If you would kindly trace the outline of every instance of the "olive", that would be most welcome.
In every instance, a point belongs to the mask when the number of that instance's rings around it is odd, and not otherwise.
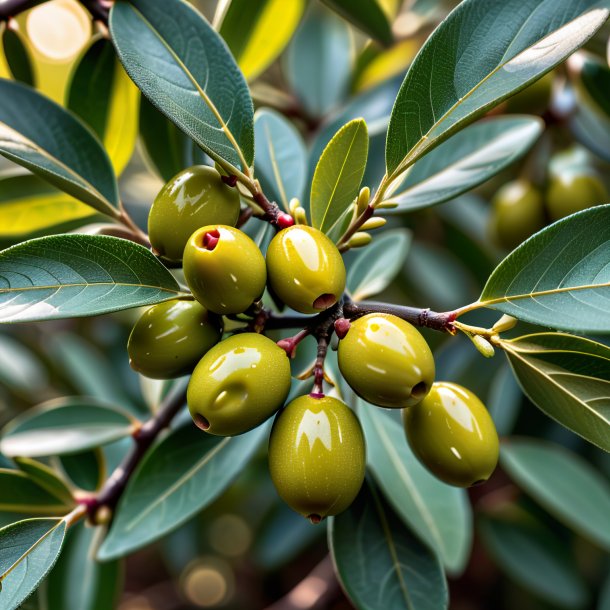
[[[426,397],[418,404],[403,411],[403,420],[408,441],[414,453],[422,464],[439,479],[449,484],[461,487],[467,487],[486,481],[492,474],[498,461],[499,449],[498,436],[493,422],[486,408],[476,395],[469,390],[456,384],[447,382],[438,382],[433,384],[432,388]]]
[[[186,244],[183,261],[185,278],[195,298],[211,311],[221,314],[232,314],[245,312],[252,303],[260,298],[265,288],[266,280],[266,272],[265,259],[254,241],[243,232],[235,228],[221,225],[209,225],[196,230]]]
[[[493,239],[499,246],[511,250],[519,245],[534,233],[544,227],[545,222],[543,197],[541,191],[530,182],[523,179],[518,179],[510,182],[501,187],[492,199],[492,208],[490,218],[490,232]]]
[[[227,338],[208,351],[196,366],[188,385],[187,400],[191,415],[198,426],[209,433],[222,436],[234,436],[252,429],[261,424],[280,408],[286,399],[291,385],[290,361],[285,352],[270,339],[257,333],[241,333]]]
[[[365,445],[363,433],[356,415],[340,400],[327,396],[317,397],[306,395],[297,398],[291,402],[276,416],[269,440],[269,465],[271,477],[279,495],[292,509],[316,523],[327,516],[338,514],[347,508],[355,498],[363,482],[365,471]]]
[[[218,316],[209,313],[202,305],[195,301],[173,299],[153,306],[146,310],[133,327],[127,346],[131,367],[145,376],[158,379],[167,379],[183,375],[191,372],[203,354],[220,340],[222,333],[222,321]]]
[[[335,244],[323,233],[317,229],[303,225],[294,225],[277,233],[270,243],[266,255],[268,277],[271,290],[287,305],[297,311],[308,314],[323,311],[337,302],[341,297],[345,288],[346,274],[343,259]]]
[[[181,260],[186,243],[194,231],[203,226],[215,223],[234,226],[240,214],[240,199],[237,189],[226,186],[216,168],[200,165],[183,170],[166,183],[156,197],[151,208],[148,220],[149,239],[154,249],[161,255],[171,260]]]
[[[608,193],[606,187],[599,177],[592,173],[580,172],[564,172],[558,175],[553,175],[550,179],[546,195],[546,204],[549,215],[552,220],[556,220],[588,208],[608,201]]]
[[[420,401],[428,392],[434,380],[435,368],[433,356],[427,343],[420,333],[409,323],[393,315],[381,313],[371,313],[352,321],[349,329],[344,338],[339,341],[338,352],[339,367],[343,376],[352,389],[365,400],[378,406],[396,408],[408,407]]]

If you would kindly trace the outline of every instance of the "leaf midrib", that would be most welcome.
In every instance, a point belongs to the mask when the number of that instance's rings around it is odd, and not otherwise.
[[[84,282],[82,283],[75,283],[39,286],[31,286],[12,288],[0,288],[0,294],[3,294],[17,292],[23,292],[39,290],[56,290],[64,288],[69,288],[93,286],[117,286],[135,288],[133,287],[158,290],[175,294],[181,294],[180,290],[161,287],[152,285],[122,282]]]

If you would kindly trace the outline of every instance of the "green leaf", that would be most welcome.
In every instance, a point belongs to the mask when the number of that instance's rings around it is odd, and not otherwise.
[[[450,200],[488,180],[521,157],[528,151],[541,134],[544,123],[538,118],[528,117],[503,116],[486,119],[458,133],[413,165],[406,177],[387,200],[399,204],[395,211],[411,211],[427,207]]]
[[[12,391],[38,397],[41,390],[48,386],[48,375],[40,358],[29,348],[20,341],[6,334],[0,334],[0,382]]]
[[[55,564],[61,550],[67,526],[63,519],[28,519],[10,525],[0,530],[0,601],[3,610],[16,610],[25,599],[32,593]]]
[[[438,560],[405,526],[394,512],[383,500],[373,485],[366,481],[358,497],[346,511],[331,519],[329,526],[329,544],[338,577],[351,601],[358,610],[442,610],[448,607],[448,591],[442,568]]]
[[[348,26],[344,21],[328,10],[314,3],[310,3],[310,8],[287,48],[286,55],[286,67],[284,73],[292,89],[308,114],[314,117],[322,117],[339,104],[347,93],[351,74],[352,62],[352,40]]]
[[[563,219],[535,234],[506,257],[494,271],[488,280],[478,301],[468,308],[487,307],[495,309],[524,321],[564,330],[578,331],[586,333],[610,333],[610,227],[610,204],[588,209]]]
[[[536,439],[510,438],[503,443],[501,451],[501,464],[514,481],[555,517],[606,550],[610,550],[610,531],[608,527],[608,517],[610,513],[610,483],[586,461],[577,454],[551,442]]]
[[[108,156],[91,131],[74,116],[50,100],[28,87],[16,82],[0,79],[0,154],[25,167],[60,189],[107,215],[117,217],[118,193],[116,181]]]
[[[348,272],[346,286],[353,300],[359,301],[379,293],[387,288],[405,263],[412,237],[411,232],[405,229],[394,229],[386,231],[369,246],[356,254]]]
[[[0,31],[5,58],[12,74],[15,79],[33,87],[34,85],[34,77],[32,63],[23,35],[19,29],[7,28],[3,32]]]
[[[312,183],[310,201],[310,210],[312,225],[327,234],[358,195],[367,160],[368,150],[368,133],[366,124],[363,119],[354,119],[345,125],[336,133],[323,152],[317,164]]]
[[[406,76],[395,103],[388,131],[386,146],[386,167],[391,178],[395,178],[416,160],[470,122],[550,70],[581,46],[603,25],[609,14],[607,3],[596,0],[541,2],[537,0],[465,0],[447,17],[423,46]]]
[[[113,237],[72,234],[39,238],[8,248],[0,253],[0,323],[52,319],[95,315],[137,306],[149,305],[176,297],[180,294],[180,289],[170,272],[144,247],[129,241]]]
[[[66,507],[74,504],[72,492],[66,483],[52,468],[41,462],[24,457],[15,457],[13,460],[22,472],[26,473],[32,480],[51,494],[65,503]]]
[[[519,413],[522,401],[522,392],[513,375],[510,367],[504,364],[497,372],[494,376],[491,384],[486,405],[493,420],[499,435],[503,436],[511,433]]]
[[[516,377],[527,396],[546,414],[577,434],[606,451],[610,451],[610,347],[576,336],[552,333],[541,333],[520,337],[510,341],[502,341],[501,347],[505,350]]]
[[[76,453],[112,442],[130,435],[134,425],[128,414],[114,407],[91,399],[71,398],[63,398],[50,401],[39,406],[28,410],[22,415],[15,418],[4,428],[0,441],[0,451],[9,457],[19,456],[38,457]]]
[[[482,518],[478,523],[479,531],[485,546],[500,567],[514,580],[533,593],[557,607],[573,609],[580,608],[586,604],[589,596],[585,583],[578,573],[574,560],[566,550],[566,545],[540,523],[531,518],[513,522],[498,519]]]
[[[268,432],[268,426],[264,425],[246,434],[235,437],[218,437],[206,434],[189,424],[173,432],[150,451],[137,469],[119,503],[111,529],[98,554],[98,559],[107,560],[123,556],[162,537],[179,526],[208,505],[225,490],[244,468]]]
[[[610,610],[610,572],[604,582],[602,586],[601,592],[599,598],[598,605],[596,606],[597,610]]]
[[[142,97],[140,105],[140,114],[139,121],[141,141],[144,146],[144,151],[148,161],[159,176],[166,182],[170,180],[183,169],[196,165],[210,164],[209,159],[190,137],[181,131],[149,102],[146,98]]]
[[[116,607],[122,588],[122,565],[119,561],[99,563],[95,558],[95,552],[101,536],[104,532],[102,528],[88,527],[80,523],[70,528],[60,557],[49,576],[43,596],[49,610],[109,610]]]
[[[252,80],[265,70],[280,54],[291,39],[305,8],[305,0],[231,0],[223,16],[219,30],[220,35],[224,38],[244,75],[248,80]]]
[[[17,470],[0,468],[0,511],[7,512],[48,515],[63,515],[70,511],[72,503],[67,503],[37,483],[26,474]]]
[[[138,129],[139,92],[127,75],[117,58],[111,42],[102,37],[93,43],[79,61],[71,78],[67,96],[67,107],[77,115],[93,129],[109,154],[115,171],[117,175],[121,173],[132,156],[137,139]]]
[[[264,192],[283,207],[285,211],[289,211],[289,201],[295,197],[302,201],[303,192],[307,170],[307,153],[301,136],[291,123],[278,113],[272,110],[264,108],[257,111],[254,118],[255,144],[257,153],[254,166],[256,176],[259,180]]]
[[[115,2],[110,15],[110,32],[121,62],[132,79],[149,100],[215,160],[221,163],[225,161],[244,170],[242,159],[236,147],[240,149],[246,164],[251,165],[254,156],[253,107],[247,85],[225,43],[202,16],[190,5],[180,0],[135,0]]]
[[[360,0],[356,3],[351,0],[323,0],[324,3],[369,36],[385,45],[390,45],[393,41],[393,36],[390,23],[387,16],[382,9],[377,0]]]
[[[104,454],[100,447],[93,450],[67,455],[60,456],[57,458],[60,468],[75,486],[86,491],[95,491],[101,488],[106,478],[106,462]]]
[[[464,490],[446,485],[430,474],[418,461],[409,447],[402,426],[376,407],[361,402],[358,412],[366,436],[369,467],[387,499],[403,522],[425,543],[438,554],[439,558],[451,573],[460,573],[466,565],[472,541],[472,519],[468,502]]]

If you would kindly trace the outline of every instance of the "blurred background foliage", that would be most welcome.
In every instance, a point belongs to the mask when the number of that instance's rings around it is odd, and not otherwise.
[[[343,2],[295,0],[202,0],[193,2],[222,33],[248,79],[256,105],[272,107],[290,119],[308,144],[310,179],[320,153],[338,127],[356,116],[367,119],[371,150],[364,183],[374,187],[383,173],[385,132],[397,89],[420,45],[456,2],[433,0],[377,0],[378,18],[349,22],[339,16]],[[335,582],[313,575],[304,586],[289,592],[327,556],[326,525],[313,527],[281,503],[272,487],[262,450],[229,490],[202,513],[162,540],[113,567],[123,575],[100,576],[100,584],[125,582],[117,607],[121,610],[183,610],[196,608],[261,609],[282,598],[274,608],[350,608]],[[516,178],[527,178],[545,192],[552,160],[559,153],[601,178],[610,188],[610,94],[606,26],[582,51],[493,113],[529,113],[545,118],[544,133],[525,157],[470,193],[438,206],[412,213],[388,216],[390,229],[409,230],[404,262],[378,299],[446,311],[476,300],[487,277],[507,251],[490,236],[490,202],[500,186]],[[578,494],[587,493],[577,471],[554,472],[554,449],[539,455],[527,445],[506,451],[500,467],[489,484],[469,490],[476,522],[471,558],[462,573],[450,577],[451,609],[610,609],[610,512],[579,518],[559,514],[554,502],[542,493],[549,472],[565,477],[565,500],[575,502],[573,513],[579,514]],[[22,14],[1,31],[0,75],[29,83],[85,120],[104,142],[120,180],[124,203],[143,227],[154,196],[166,180],[188,165],[210,162],[201,151],[141,97],[118,62],[103,29],[76,0],[50,0]],[[165,389],[164,383],[141,378],[130,370],[125,347],[129,331],[141,312],[132,310],[108,316],[2,327],[0,335],[0,425],[44,401],[66,396],[86,396],[106,401],[138,416],[155,410]],[[609,502],[610,457],[549,419],[525,399],[501,356],[484,361],[466,338],[452,339],[429,331],[425,336],[435,350],[438,379],[456,381],[485,398],[501,435],[532,436],[581,455],[586,473],[594,465],[602,495],[600,507]],[[0,246],[6,247],[30,237],[76,230],[95,231],[99,218],[83,204],[5,160],[0,160]],[[124,455],[130,443],[125,438],[98,449],[54,459],[49,463],[71,486],[94,491]],[[62,606],[54,594],[59,579],[80,577],[67,552],[44,586],[24,607],[43,608],[42,597]],[[87,547],[95,543],[82,525],[70,534],[69,545]],[[474,322],[491,326],[498,315],[477,312]],[[1,525],[16,520],[13,513],[0,512]],[[549,460],[549,471],[527,468]],[[0,467],[15,468],[15,464],[0,455]],[[360,252],[347,253],[348,269]],[[533,480],[523,476],[523,463]]]

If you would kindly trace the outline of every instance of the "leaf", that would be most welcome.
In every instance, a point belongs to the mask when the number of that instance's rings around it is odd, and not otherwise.
[[[524,321],[559,329],[591,333],[610,333],[610,227],[610,204],[588,209],[558,221],[532,236],[504,259],[489,278],[477,303],[469,308],[490,307]]]
[[[506,521],[498,519],[483,518],[478,523],[479,531],[485,546],[498,564],[509,576],[528,590],[549,602],[555,607],[574,609],[585,605],[589,595],[584,581],[578,573],[574,560],[566,551],[566,545],[540,523],[531,518],[524,523]]]
[[[13,237],[22,236],[48,229],[69,222],[92,216],[95,212],[91,207],[68,195],[58,190],[34,174],[20,174],[0,178],[0,237]]]
[[[308,114],[315,118],[325,116],[343,100],[348,90],[352,64],[352,41],[349,29],[346,23],[330,11],[311,2],[310,8],[286,50],[286,67],[284,72],[290,86]]]
[[[131,78],[151,102],[215,160],[221,163],[225,161],[244,170],[240,149],[246,165],[251,165],[254,156],[253,107],[246,82],[224,42],[202,16],[190,5],[179,0],[134,0],[115,2],[110,14],[110,32],[120,60]]]
[[[369,36],[385,45],[390,45],[393,41],[393,36],[390,23],[387,16],[382,9],[377,0],[359,0],[357,3],[350,0],[323,0],[324,3]]]
[[[52,468],[41,462],[23,457],[15,457],[13,460],[22,472],[26,473],[34,482],[54,496],[64,502],[66,506],[72,506],[74,503],[72,492],[66,483]]]
[[[470,122],[547,72],[588,41],[607,19],[609,11],[606,3],[595,0],[542,2],[538,0],[468,0],[459,4],[441,24],[421,49],[405,78],[395,103],[389,125],[386,146],[386,166],[390,178],[395,178],[416,160]]]
[[[20,30],[11,28],[7,28],[1,33],[2,43],[5,58],[12,74],[15,79],[33,87],[34,85],[34,77],[32,63],[23,35]]]
[[[0,253],[0,322],[15,322],[95,315],[132,307],[149,305],[176,297],[180,294],[179,287],[170,272],[144,247],[129,241],[113,237],[72,234],[39,238],[8,248]]]
[[[22,415],[15,418],[4,428],[0,441],[0,451],[7,456],[40,457],[75,453],[100,446],[130,435],[133,430],[133,422],[128,414],[112,406],[97,402],[92,399],[72,398],[63,398],[50,401],[39,406],[28,410]]]
[[[47,516],[52,515],[65,515],[70,509],[73,503],[67,503],[37,483],[26,474],[17,470],[0,468],[0,511],[22,513],[31,515],[38,514]],[[0,542],[0,551],[3,548]]]
[[[3,610],[16,610],[25,599],[32,593],[54,565],[61,550],[67,526],[64,519],[28,519],[10,525],[0,530],[0,600]]]
[[[21,342],[6,334],[0,334],[0,382],[6,387],[16,392],[36,395],[48,385],[48,377],[46,369],[38,356]]]
[[[398,204],[397,212],[417,210],[450,200],[486,181],[520,158],[527,152],[542,133],[544,123],[537,117],[501,116],[486,119],[458,133],[413,165],[406,177],[387,200]]]
[[[501,346],[505,351],[516,377],[527,396],[547,415],[582,437],[606,451],[610,451],[610,347],[579,337],[553,333],[541,333],[520,337],[510,341],[502,341]]]
[[[0,154],[37,174],[58,188],[103,213],[114,217],[118,216],[117,206],[119,201],[117,186],[111,165],[106,153],[91,131],[70,113],[29,87],[16,82],[0,79]]]
[[[74,485],[79,488],[88,491],[95,491],[101,488],[106,478],[106,463],[103,451],[99,447],[97,449],[80,453],[60,456],[57,459],[62,470]]]
[[[536,500],[552,515],[606,550],[610,550],[610,531],[608,527],[608,515],[610,515],[610,483],[586,461],[577,454],[551,442],[534,439],[513,437],[503,443],[501,451],[501,464],[508,474],[519,486]]]
[[[95,560],[95,551],[103,529],[98,527],[87,527],[82,523],[70,528],[61,556],[49,576],[43,596],[49,610],[108,610],[116,607],[122,588],[122,565],[119,561],[100,563]]]
[[[446,485],[430,474],[419,462],[410,449],[401,425],[376,407],[361,402],[358,413],[365,432],[368,455],[368,464],[385,497],[405,524],[426,544],[435,551],[448,570],[455,574],[461,572],[466,564],[472,542],[472,519],[468,502],[464,490]]]
[[[290,40],[302,16],[305,6],[305,0],[231,0],[222,19],[219,31],[235,58],[245,77],[249,80],[253,80],[260,74],[278,57]]]
[[[422,544],[413,535],[384,501],[371,483],[365,482],[358,497],[346,511],[331,519],[329,526],[329,544],[337,575],[351,601],[358,610],[441,610],[448,607],[448,591],[442,568],[437,558]]]
[[[386,231],[367,248],[357,253],[349,269],[347,277],[347,288],[353,300],[360,301],[381,292],[387,288],[405,263],[412,237],[411,232],[405,229],[396,229]]]
[[[368,150],[368,134],[366,124],[363,119],[354,119],[342,127],[335,135],[324,150],[317,164],[312,183],[310,201],[310,210],[312,225],[327,234],[348,207],[354,201],[358,195],[367,160]]]
[[[131,158],[137,140],[138,128],[139,92],[127,75],[117,58],[111,42],[102,37],[94,42],[79,61],[72,76],[67,95],[67,107],[77,115],[93,129],[109,154],[115,171],[118,176]]]
[[[599,598],[598,605],[596,606],[597,610],[610,610],[610,572],[604,581]]]
[[[513,375],[510,367],[505,364],[497,371],[493,378],[486,405],[493,420],[499,436],[510,434],[518,417],[522,400],[522,392]]]
[[[278,113],[272,110],[264,108],[257,111],[254,118],[255,144],[257,153],[254,166],[256,176],[260,181],[264,192],[283,207],[285,211],[289,211],[289,201],[295,197],[302,200],[307,168],[307,153],[301,136],[291,123]]]
[[[246,434],[235,437],[219,437],[207,435],[190,424],[175,431],[150,450],[134,474],[120,500],[110,532],[98,552],[98,558],[103,561],[123,556],[156,540],[173,530],[204,508],[223,492],[245,467],[268,431],[268,426],[264,425]]]

